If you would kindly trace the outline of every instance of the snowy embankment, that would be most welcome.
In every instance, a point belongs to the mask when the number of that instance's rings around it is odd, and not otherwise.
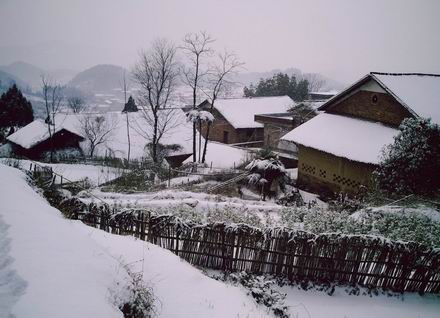
[[[123,317],[113,300],[115,295],[129,278],[124,266],[128,266],[132,272],[137,273],[143,269],[143,278],[146,285],[153,287],[153,292],[157,300],[156,307],[160,317],[267,317],[265,309],[258,306],[242,289],[224,284],[209,278],[170,252],[131,237],[115,236],[62,217],[59,211],[53,208],[26,183],[24,174],[18,170],[0,164],[0,217],[4,223],[0,224],[1,233],[0,238],[1,255],[0,270],[0,317],[68,317]]]

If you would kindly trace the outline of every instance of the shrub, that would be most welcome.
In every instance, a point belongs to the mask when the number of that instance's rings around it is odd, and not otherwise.
[[[400,132],[395,138],[394,143],[385,149],[381,163],[375,173],[376,178],[379,188],[391,193],[406,194],[431,194],[439,190],[440,186],[440,179],[439,175],[440,167],[440,128],[437,124],[431,123],[430,119],[414,119],[410,118],[403,121],[400,127]]]

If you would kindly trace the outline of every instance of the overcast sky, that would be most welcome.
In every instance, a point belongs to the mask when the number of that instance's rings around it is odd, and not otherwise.
[[[320,72],[341,81],[350,82],[370,71],[417,72],[440,73],[440,18],[440,1],[416,0],[412,1],[394,0],[285,1],[279,0],[266,1],[252,0],[155,0],[0,0],[0,64],[6,64],[18,59],[49,69],[64,68],[79,70],[98,64],[109,63],[130,67],[135,62],[139,49],[148,47],[154,38],[165,37],[178,42],[186,33],[205,30],[217,39],[216,45],[218,49],[227,48],[236,52],[245,63],[248,71],[265,71],[277,68],[297,67],[306,72]]]

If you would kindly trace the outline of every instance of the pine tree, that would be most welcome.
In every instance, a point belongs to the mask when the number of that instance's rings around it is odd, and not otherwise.
[[[0,99],[0,127],[5,128],[5,127],[24,126],[33,121],[34,118],[32,106],[30,102],[26,100],[22,93],[15,84],[6,91],[8,92],[3,93]]]
[[[137,112],[138,110],[137,106],[136,105],[135,101],[132,96],[129,96],[129,98],[127,102],[124,107],[123,111],[122,111],[123,113],[128,112]]]
[[[243,92],[245,97],[272,96],[280,96],[287,95],[296,101],[302,101],[306,99],[308,94],[308,88],[309,84],[306,79],[300,80],[299,83],[294,75],[290,77],[286,74],[282,73],[277,73],[271,78],[261,79],[255,87],[252,83],[249,87],[244,87]]]

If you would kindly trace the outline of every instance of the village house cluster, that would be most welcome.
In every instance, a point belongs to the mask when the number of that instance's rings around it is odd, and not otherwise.
[[[299,104],[287,96],[217,99],[213,107],[207,99],[198,105],[199,110],[211,110],[215,119],[210,128],[210,140],[240,148],[253,149],[268,147],[278,154],[279,158],[287,168],[298,168],[297,187],[317,193],[333,192],[356,193],[364,187],[369,188],[372,184],[372,174],[380,161],[383,148],[393,143],[393,138],[397,135],[399,126],[405,118],[428,117],[435,123],[440,123],[440,108],[434,106],[440,97],[440,76],[429,74],[401,73],[379,73],[371,72],[340,93],[330,92],[312,92],[304,103],[317,111],[318,115],[305,122],[298,120],[292,110]],[[80,149],[80,143],[85,137],[75,124],[75,116],[66,115],[59,123],[51,141],[44,122],[38,119],[7,137],[10,146],[16,153],[32,158],[38,158],[53,145],[57,149]],[[179,113],[178,117],[181,122],[179,139],[172,138],[164,143],[182,145],[182,149],[168,155],[168,159],[172,166],[178,166],[192,154],[189,142],[191,134],[189,125],[185,125],[185,113],[187,109],[183,108],[174,111]],[[118,125],[116,136],[125,136],[125,125]],[[202,137],[206,137],[207,124],[203,124],[201,130]],[[118,157],[118,146],[113,144],[112,154]],[[124,137],[115,143],[124,143]]]

